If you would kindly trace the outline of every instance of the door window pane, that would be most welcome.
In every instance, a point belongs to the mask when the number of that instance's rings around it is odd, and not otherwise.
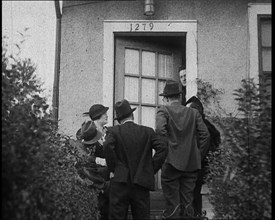
[[[128,74],[139,74],[139,52],[138,50],[130,49],[125,49],[125,73]]]
[[[155,104],[155,80],[147,79],[142,79],[142,103],[146,103]]]
[[[130,102],[138,102],[138,90],[139,92],[138,82],[139,82],[138,78],[134,77],[125,77],[125,91],[124,95],[125,99],[126,99]]]
[[[142,75],[147,76],[155,76],[155,53],[146,51],[142,51]]]
[[[172,57],[171,55],[161,54],[161,52],[158,56],[159,60],[158,58],[158,69],[159,77],[166,78],[172,78]]]
[[[144,106],[140,109],[142,109],[142,122],[141,120],[142,125],[148,126],[154,129],[155,129],[155,107],[144,107]]]
[[[139,114],[139,109],[138,105],[131,105],[133,104],[130,105],[132,109],[135,108],[137,109],[133,112],[134,116],[134,122],[137,124],[139,124],[139,116],[138,112]]]
[[[139,114],[139,110],[138,106],[134,105],[131,105],[132,110],[133,108],[137,108],[136,109],[133,113],[134,117],[134,122],[137,124],[139,124],[139,116],[138,112]]]
[[[166,70],[167,74],[167,78],[172,78],[172,56],[170,55],[166,55],[166,68],[167,66]]]
[[[159,96],[159,94],[163,93],[163,90],[165,85],[165,81],[158,81],[158,104],[160,105],[164,105],[164,102],[162,100],[163,96]]]

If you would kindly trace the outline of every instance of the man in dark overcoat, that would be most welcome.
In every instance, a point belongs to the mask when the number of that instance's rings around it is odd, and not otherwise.
[[[180,94],[179,83],[172,80],[167,81],[163,93],[159,96],[163,96],[163,100],[165,104],[158,109],[156,119],[156,132],[168,140],[168,155],[162,168],[161,179],[163,192],[166,203],[166,209],[164,213],[165,218],[173,217],[178,218],[183,215],[191,216],[194,215],[192,204],[193,200],[193,193],[199,170],[201,169],[201,159],[203,158],[208,146],[210,136],[207,128],[199,112],[195,109],[183,106],[180,101]]]
[[[154,175],[161,167],[167,155],[167,143],[160,138],[154,131],[152,128],[136,124],[133,119],[134,119],[133,112],[136,108],[132,109],[128,101],[124,99],[124,100],[118,102],[114,105],[116,116],[115,120],[118,120],[119,124],[109,129],[107,133],[104,145],[104,150],[108,168],[111,173],[110,195],[109,219],[127,219],[128,209],[130,205],[133,219],[150,219],[150,196],[149,191],[154,190],[155,184]],[[153,148],[155,152],[153,156]]]

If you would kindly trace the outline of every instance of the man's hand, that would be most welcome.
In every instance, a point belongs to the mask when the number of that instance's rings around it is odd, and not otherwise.
[[[110,172],[110,177],[109,175],[110,179],[114,178],[114,173],[112,172]]]

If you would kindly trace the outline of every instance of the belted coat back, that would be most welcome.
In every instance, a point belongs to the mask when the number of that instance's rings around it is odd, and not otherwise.
[[[201,169],[201,161],[205,154],[209,146],[210,136],[207,128],[199,112],[195,109],[183,106],[180,102],[174,102],[168,106],[160,106],[157,112],[156,121],[156,132],[168,140],[168,146],[169,150],[167,158],[165,162],[171,164],[175,168],[181,171],[195,171]]]

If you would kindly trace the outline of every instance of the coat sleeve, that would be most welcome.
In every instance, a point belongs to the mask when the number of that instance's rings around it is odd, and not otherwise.
[[[96,157],[105,158],[105,155],[103,150],[103,146],[98,142],[97,141],[95,148],[95,155]]]
[[[168,153],[168,146],[167,141],[166,141],[163,139],[157,134],[152,130],[151,141],[152,148],[155,150],[155,153],[152,159],[154,172],[155,173],[160,169],[165,160]]]
[[[208,129],[205,124],[202,118],[202,117],[198,111],[196,111],[196,126],[198,134],[198,142],[201,153],[201,158],[204,158],[208,150],[210,143],[210,135]]]
[[[167,129],[168,115],[164,107],[165,106],[161,106],[158,110],[156,116],[156,133],[163,137],[165,137],[167,140],[168,133]]]
[[[103,152],[105,156],[106,161],[108,169],[110,172],[114,172],[117,161],[117,157],[115,152],[116,140],[114,133],[110,130],[106,133],[105,141],[103,145]]]
[[[210,144],[209,151],[213,152],[217,149],[221,142],[221,137],[220,133],[216,127],[209,121],[206,118],[204,121],[207,127],[210,134]]]

